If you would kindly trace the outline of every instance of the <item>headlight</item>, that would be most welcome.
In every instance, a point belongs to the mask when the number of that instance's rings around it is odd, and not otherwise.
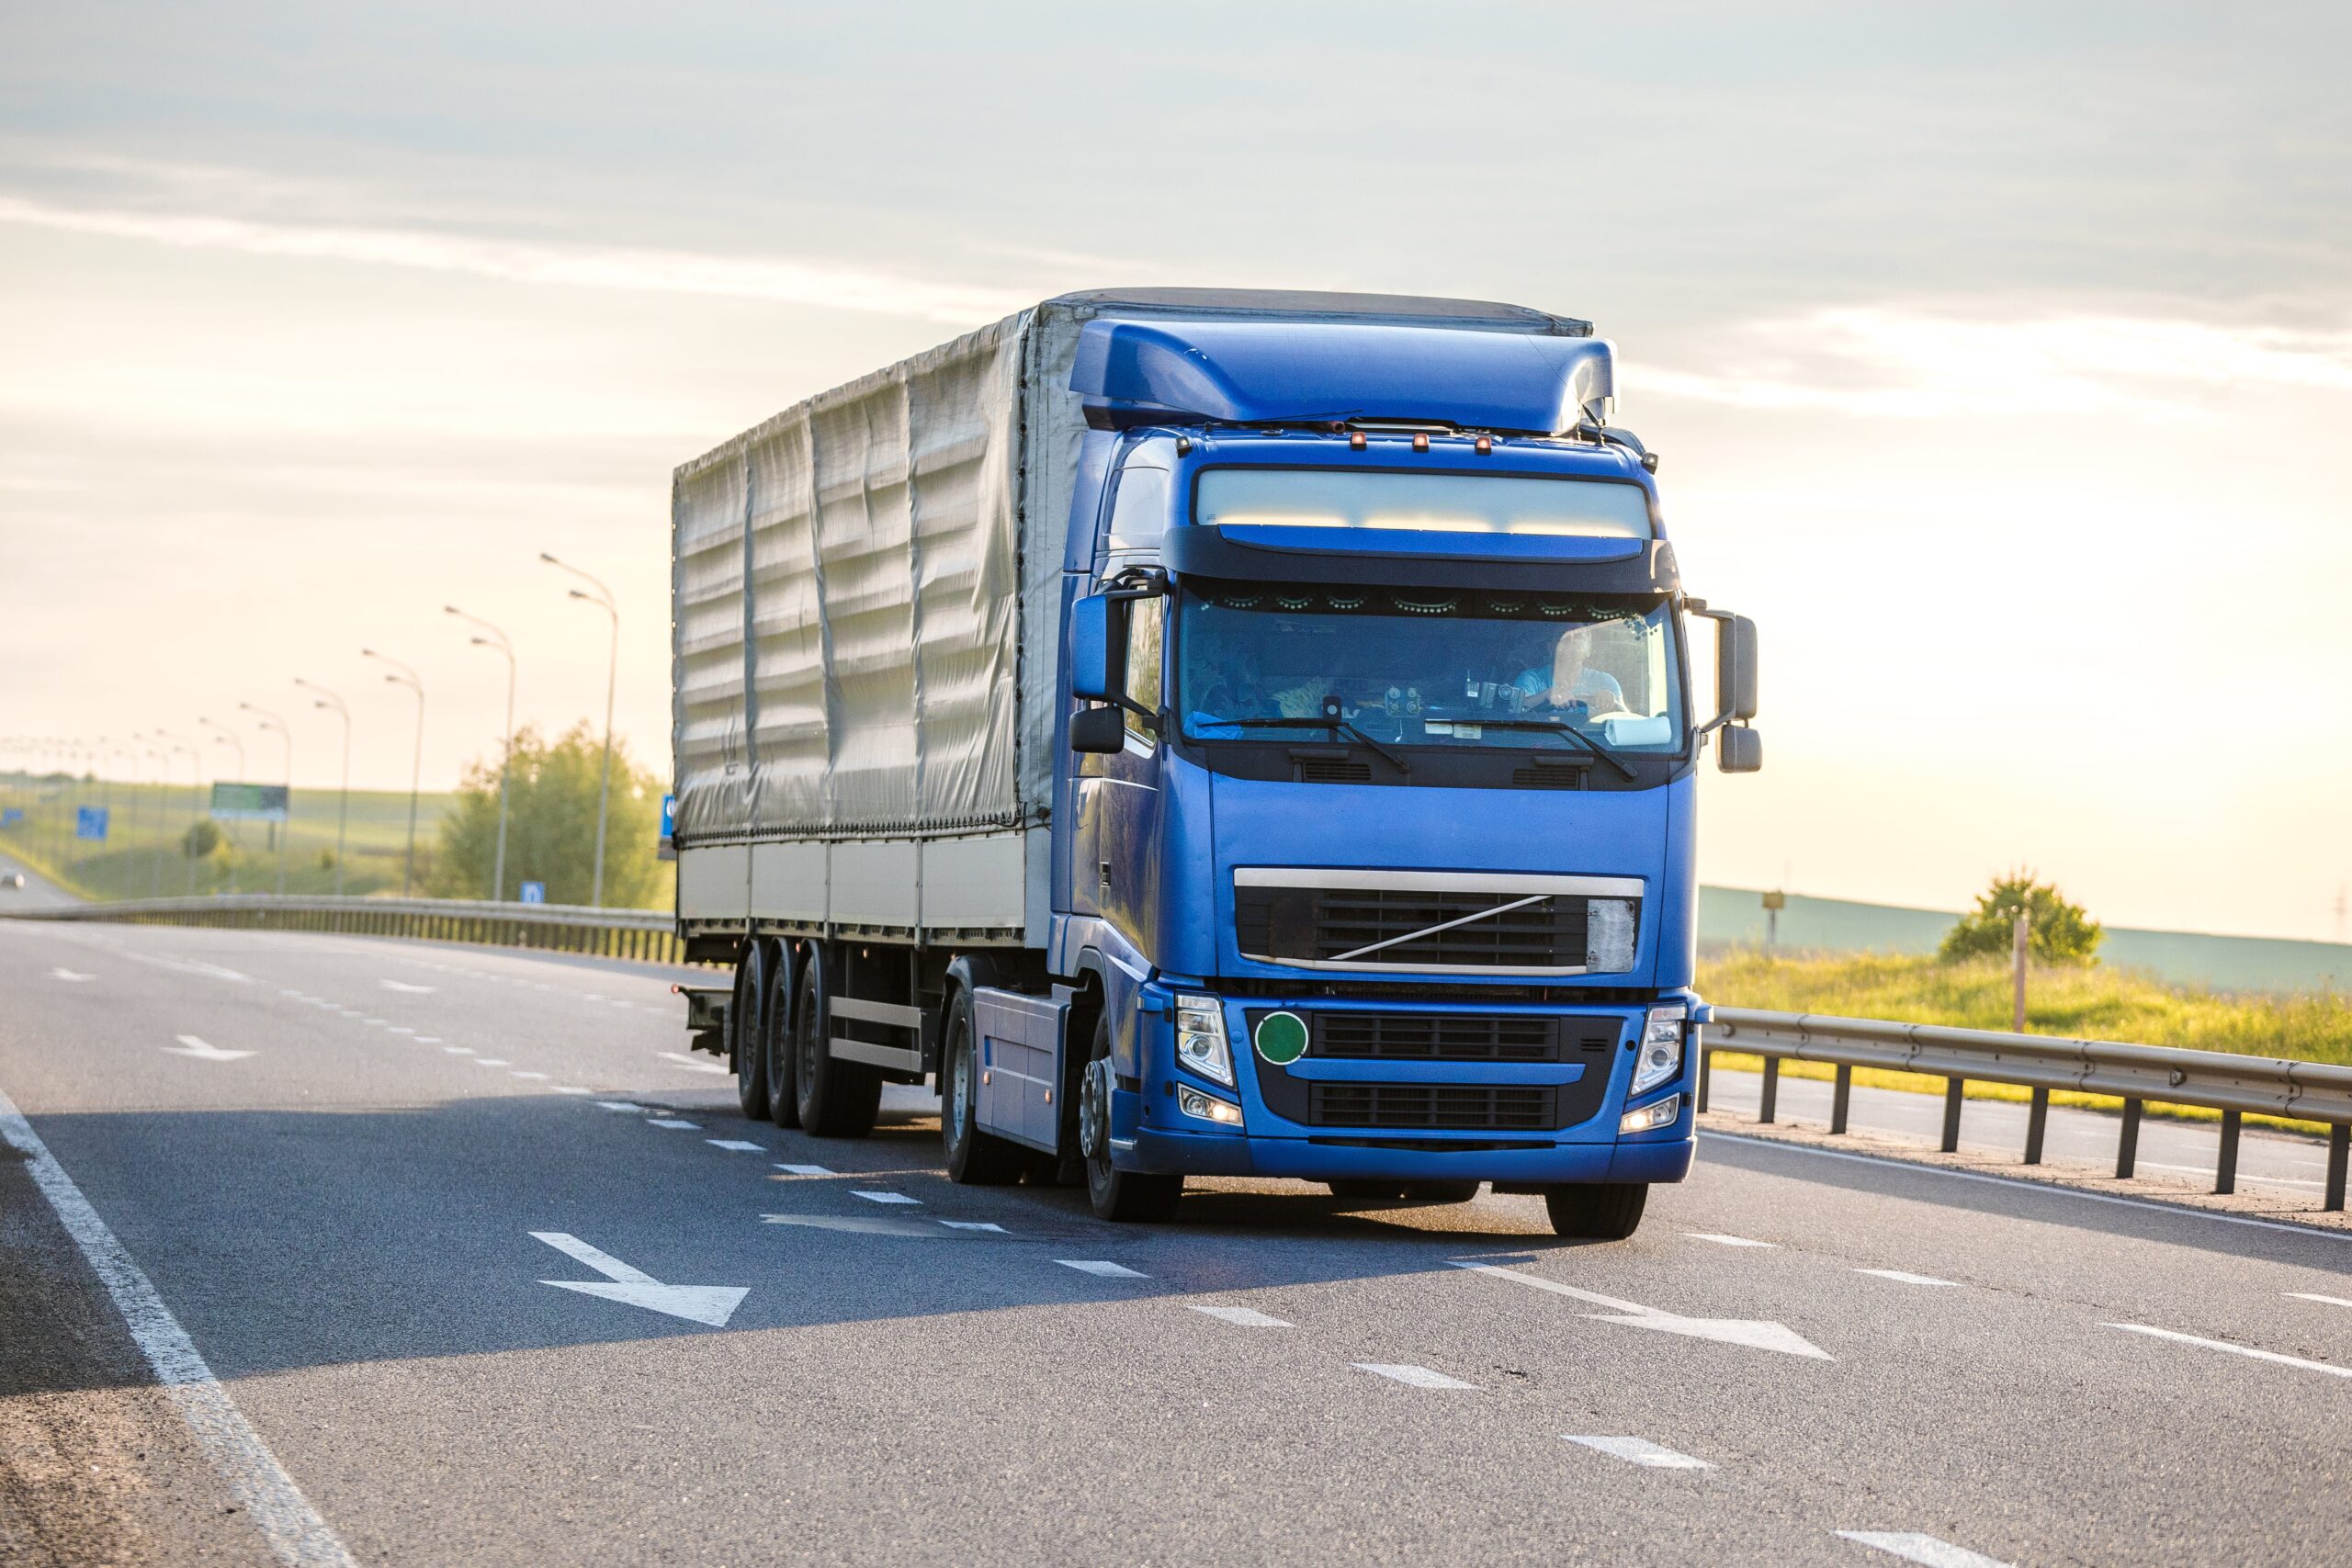
[[[1674,1093],[1650,1105],[1627,1112],[1621,1119],[1620,1134],[1635,1134],[1670,1125],[1679,1118],[1680,1096]]]
[[[1647,1017],[1629,1094],[1638,1095],[1673,1078],[1680,1070],[1684,1047],[1685,1014],[1680,1008],[1652,1009]]]
[[[1242,1122],[1241,1111],[1238,1105],[1189,1086],[1180,1086],[1177,1098],[1180,1109],[1184,1115],[1223,1124],[1239,1126]]]
[[[1235,1079],[1221,1004],[1213,997],[1179,995],[1176,999],[1176,1052],[1182,1066],[1216,1082],[1233,1087]]]

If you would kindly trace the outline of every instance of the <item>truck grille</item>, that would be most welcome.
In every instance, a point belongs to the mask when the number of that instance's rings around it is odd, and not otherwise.
[[[1544,1087],[1509,1087],[1317,1082],[1311,1086],[1308,1124],[1320,1127],[1379,1129],[1551,1130],[1555,1124],[1555,1089]]]
[[[1566,1019],[1534,1015],[1464,1015],[1320,1010],[1309,1016],[1311,1056],[1326,1058],[1532,1064],[1579,1060],[1582,1054],[1605,1053],[1618,1035],[1615,1020]]]
[[[1370,888],[1328,888],[1238,886],[1235,889],[1237,934],[1243,954],[1275,961],[1340,961],[1409,967],[1571,969],[1587,964],[1588,900],[1580,897],[1551,895],[1522,903],[1520,896],[1487,892]],[[1520,907],[1431,932],[1427,929],[1515,904]],[[1399,938],[1407,938],[1353,961],[1340,956]]]

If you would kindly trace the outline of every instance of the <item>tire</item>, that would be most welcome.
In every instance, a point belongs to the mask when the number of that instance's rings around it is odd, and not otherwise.
[[[792,1028],[797,970],[789,947],[779,943],[771,965],[761,1033],[765,1077],[766,1117],[779,1127],[793,1128],[800,1125]]]
[[[877,1113],[882,1081],[877,1070],[867,1065],[842,1061],[831,1056],[829,1043],[830,1008],[822,945],[811,943],[803,956],[792,1018],[797,1102],[802,1129],[815,1136],[855,1138],[870,1134]]]
[[[1545,1191],[1546,1206],[1557,1235],[1579,1239],[1623,1240],[1634,1235],[1644,1214],[1648,1189],[1647,1183],[1594,1183],[1556,1186]]]
[[[1408,1183],[1403,1190],[1406,1200],[1429,1204],[1448,1204],[1466,1202],[1476,1198],[1482,1183],[1473,1180],[1429,1180]]]
[[[747,944],[738,964],[728,1016],[727,1032],[730,1060],[737,1077],[740,1106],[744,1115],[764,1120],[768,1107],[762,1024],[766,988],[765,945],[754,940]]]
[[[1083,1156],[1091,1206],[1096,1217],[1116,1222],[1159,1223],[1172,1219],[1183,1189],[1183,1176],[1121,1171],[1112,1163],[1109,1133],[1110,1097],[1113,1088],[1108,1015],[1099,1019],[1080,1098],[1080,1152]]]
[[[979,1071],[969,994],[959,988],[949,1009],[945,1036],[945,1055],[941,1073],[942,1101],[941,1122],[946,1171],[952,1180],[961,1184],[999,1185],[1019,1179],[1026,1149],[980,1130],[976,1120]]]
[[[1326,1182],[1333,1197],[1349,1201],[1395,1201],[1405,1195],[1407,1189],[1405,1183],[1374,1179],[1344,1179]]]

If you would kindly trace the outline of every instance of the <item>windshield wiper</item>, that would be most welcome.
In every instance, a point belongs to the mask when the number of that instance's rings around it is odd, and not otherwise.
[[[1319,716],[1220,718],[1208,721],[1204,728],[1303,728],[1351,736],[1385,761],[1404,776],[1409,777],[1410,768],[1405,760],[1346,719]]]
[[[1561,718],[1483,718],[1453,722],[1475,724],[1483,728],[1538,731],[1558,734],[1583,746],[1596,757],[1606,761],[1630,783],[1636,780],[1635,771],[1613,750]]]

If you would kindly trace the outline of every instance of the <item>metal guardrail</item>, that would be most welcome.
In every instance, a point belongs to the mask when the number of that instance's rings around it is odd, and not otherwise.
[[[587,907],[451,899],[304,897],[247,894],[82,904],[58,908],[6,911],[5,918],[40,920],[93,921],[331,932],[481,943],[668,964],[686,962],[672,914],[656,910],[601,909]]]
[[[1707,1110],[1713,1057],[1721,1049],[1764,1057],[1758,1122],[1774,1122],[1781,1064],[1786,1060],[1821,1063],[1835,1066],[1831,1134],[1846,1133],[1854,1067],[1866,1066],[1938,1076],[1947,1078],[1940,1149],[1957,1151],[1965,1082],[1973,1080],[2010,1084],[2032,1090],[2023,1163],[2041,1164],[2051,1093],[2056,1089],[2115,1097],[2123,1101],[2116,1176],[2128,1179],[2134,1172],[2141,1119],[2147,1102],[2216,1110],[2222,1117],[2215,1192],[2234,1191],[2241,1119],[2248,1111],[2329,1124],[2324,1208],[2335,1212],[2345,1208],[2347,1164],[2352,1162],[2352,1066],[2162,1046],[1719,1007],[1702,1032],[1697,1109]]]

